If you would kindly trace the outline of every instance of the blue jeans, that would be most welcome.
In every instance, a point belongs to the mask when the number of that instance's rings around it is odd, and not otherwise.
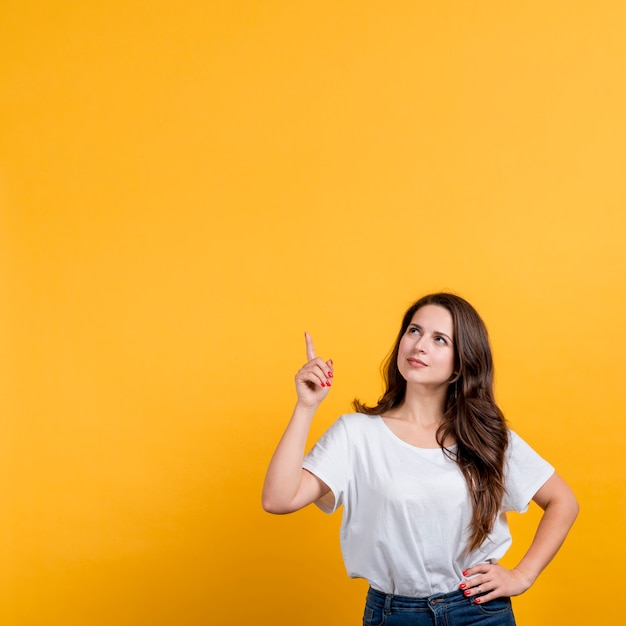
[[[436,594],[427,598],[416,598],[386,594],[370,588],[367,595],[363,622],[365,626],[516,626],[510,598],[498,598],[482,605],[476,604],[470,599],[466,598],[460,590],[444,594]]]

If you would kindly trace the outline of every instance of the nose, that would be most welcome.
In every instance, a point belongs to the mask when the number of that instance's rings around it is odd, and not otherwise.
[[[417,340],[415,344],[415,346],[420,353],[422,353],[426,351],[425,336],[421,335]]]

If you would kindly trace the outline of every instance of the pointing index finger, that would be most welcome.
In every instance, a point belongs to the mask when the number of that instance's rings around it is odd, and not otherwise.
[[[307,361],[310,361],[317,357],[316,355],[311,336],[305,331],[306,353],[307,357]]]

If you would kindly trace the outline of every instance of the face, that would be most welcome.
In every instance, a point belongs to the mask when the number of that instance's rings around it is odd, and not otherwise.
[[[416,311],[399,344],[397,365],[400,372],[409,385],[413,383],[437,387],[447,385],[454,372],[455,353],[452,316],[448,310],[438,305],[425,305]]]

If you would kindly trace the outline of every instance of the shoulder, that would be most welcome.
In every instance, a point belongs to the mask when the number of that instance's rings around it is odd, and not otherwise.
[[[356,451],[368,448],[368,442],[379,439],[374,433],[376,417],[366,415],[358,413],[342,414],[336,419],[317,441],[306,458],[313,459],[323,456],[334,458],[337,463],[345,463]]]
[[[517,465],[522,468],[534,465],[548,465],[544,458],[520,436],[514,431],[509,429],[509,443],[507,453],[508,461],[510,465]]]
[[[517,453],[521,453],[534,452],[530,445],[516,432],[514,430],[508,429],[508,446],[510,454]]]
[[[519,512],[525,512],[530,501],[539,489],[550,477],[554,472],[554,468],[520,436],[513,431],[509,431],[509,445],[507,453],[507,494],[503,503],[504,510],[515,510]]]
[[[508,428],[508,440],[507,455],[510,459],[531,450],[530,446],[514,431]]]
[[[340,416],[336,420],[327,430],[323,438],[328,439],[345,439],[354,443],[367,438],[380,426],[381,418],[378,416],[372,416],[360,413],[348,413]]]
[[[366,430],[370,430],[379,426],[381,419],[379,416],[374,416],[361,413],[349,413],[341,415],[338,419],[336,423],[342,423],[345,428],[352,431]]]

